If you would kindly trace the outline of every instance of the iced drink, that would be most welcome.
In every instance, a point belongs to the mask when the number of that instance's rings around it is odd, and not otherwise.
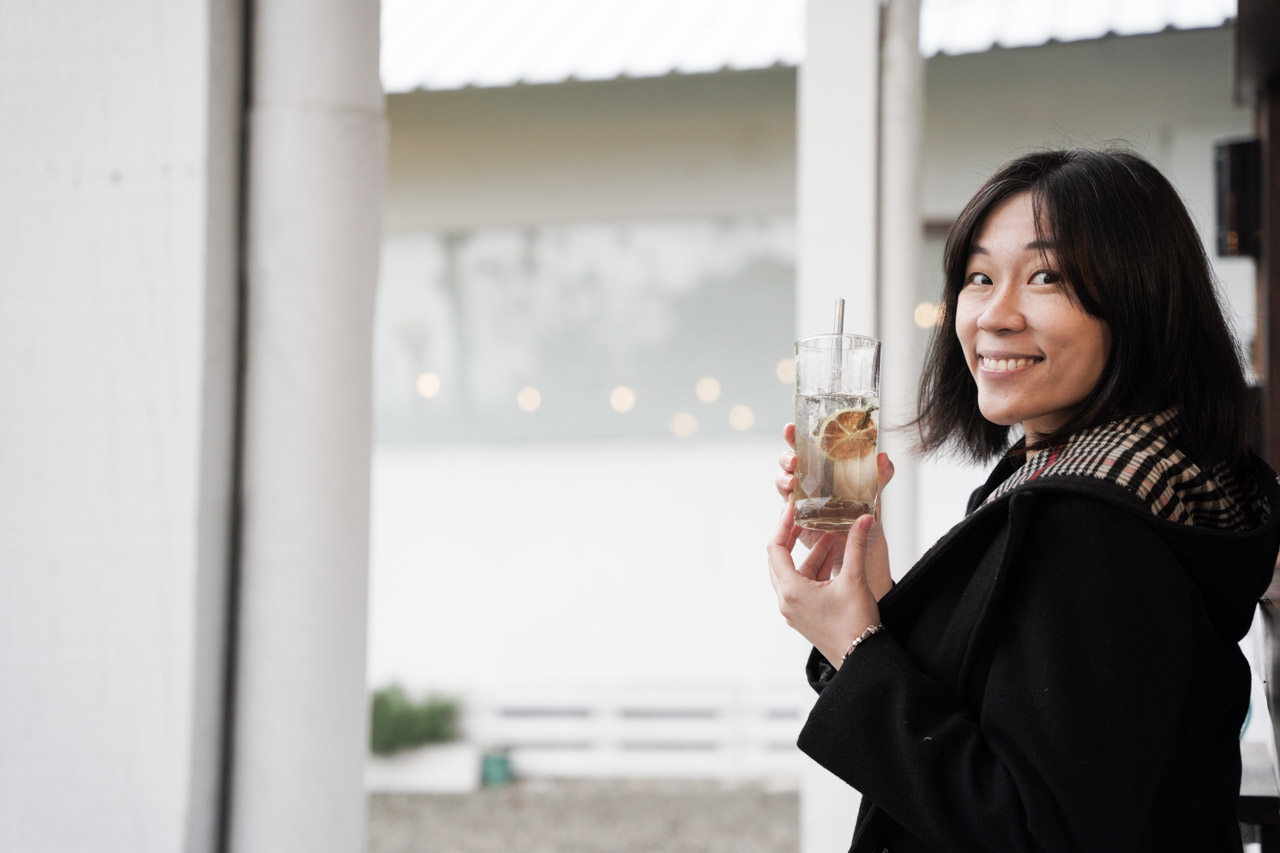
[[[858,517],[874,511],[877,496],[876,465],[878,430],[878,398],[841,394],[815,394],[796,396],[796,442],[797,464],[795,475],[796,520],[801,526],[821,530],[847,530]]]
[[[819,530],[848,530],[859,517],[875,511],[877,499],[876,465],[879,430],[879,341],[862,336],[833,334],[805,338],[796,342],[795,446],[797,457],[794,494],[796,523],[807,528]]]

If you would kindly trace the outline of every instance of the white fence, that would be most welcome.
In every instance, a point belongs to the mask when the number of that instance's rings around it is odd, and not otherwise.
[[[733,691],[705,692],[673,691],[668,693],[647,692],[607,692],[506,694],[472,698],[466,713],[466,738],[486,749],[507,749],[516,777],[641,778],[709,778],[713,779],[795,781],[802,757],[794,743],[807,711],[804,695]]]

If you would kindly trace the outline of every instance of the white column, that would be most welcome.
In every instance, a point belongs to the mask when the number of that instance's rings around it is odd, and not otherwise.
[[[798,200],[797,336],[831,332],[834,300],[838,297],[846,298],[845,331],[876,336],[878,332],[876,301],[877,201],[877,146],[879,50],[879,3],[875,0],[809,0],[807,6],[806,55],[798,74]]]
[[[367,701],[365,679],[372,316],[379,247],[385,135],[378,71],[379,9],[377,0],[256,0],[250,146],[247,354],[243,492],[244,521],[230,846],[235,853],[349,853],[363,849]]]
[[[217,830],[226,578],[234,417],[239,28],[238,3],[201,0],[120,0],[107,4],[0,2],[0,360],[0,813],[0,851],[71,853],[106,851],[213,853]]]
[[[881,411],[882,423],[902,425],[915,417],[916,393],[923,356],[918,341],[920,334],[913,317],[919,290],[922,239],[920,205],[921,138],[923,110],[923,62],[919,50],[919,0],[888,0],[884,13],[881,58],[880,137],[880,248],[879,252],[880,332],[883,343]],[[895,463],[895,478],[886,492],[883,516],[894,576],[901,577],[920,554],[915,521],[917,514],[917,464],[910,452],[913,442],[911,433],[889,429],[882,434],[882,447]]]
[[[833,306],[836,297],[846,298],[845,331],[877,335],[877,148],[880,10],[878,0],[808,0],[806,57],[798,75],[798,205],[797,336],[830,332]],[[813,762],[804,762],[801,783],[800,816],[802,853],[827,853],[848,847],[859,801],[857,792]]]

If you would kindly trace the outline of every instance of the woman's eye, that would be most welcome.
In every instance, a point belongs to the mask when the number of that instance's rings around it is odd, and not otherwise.
[[[1040,271],[1035,274],[1032,279],[1032,283],[1048,285],[1056,284],[1061,282],[1061,277],[1056,273],[1049,271]]]
[[[985,274],[980,272],[973,272],[966,277],[965,284],[971,284],[988,285],[992,284],[992,280]]]

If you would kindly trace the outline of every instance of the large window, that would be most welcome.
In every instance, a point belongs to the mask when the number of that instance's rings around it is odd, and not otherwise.
[[[688,437],[777,428],[790,419],[789,374],[794,295],[794,224],[787,216],[481,228],[462,232],[418,231],[391,233],[385,243],[376,336],[376,425],[380,442],[502,441],[530,439],[666,435]]]

